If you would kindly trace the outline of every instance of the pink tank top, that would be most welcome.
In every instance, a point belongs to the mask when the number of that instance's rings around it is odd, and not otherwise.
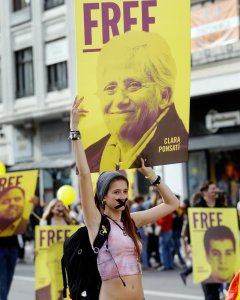
[[[109,219],[111,227],[111,229],[107,240],[99,251],[97,259],[98,270],[103,281],[115,278],[122,276],[141,274],[141,266],[139,262],[138,262],[136,249],[132,238],[127,235],[121,228],[123,228],[123,222],[116,222],[120,225],[118,227],[113,221]],[[108,250],[106,249],[108,244]]]

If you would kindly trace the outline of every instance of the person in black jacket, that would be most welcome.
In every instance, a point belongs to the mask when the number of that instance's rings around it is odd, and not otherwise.
[[[11,285],[17,261],[19,248],[18,238],[15,234],[14,236],[2,237],[0,237],[0,299],[3,300],[7,300]]]

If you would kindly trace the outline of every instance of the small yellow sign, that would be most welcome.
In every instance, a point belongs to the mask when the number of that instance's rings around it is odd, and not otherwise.
[[[70,225],[66,226],[36,226],[35,231],[36,250],[35,265],[35,290],[36,300],[56,300],[63,299],[62,294],[63,289],[63,285],[61,265],[61,260],[63,253],[63,244],[66,238],[71,236],[79,227],[75,225]]]
[[[193,275],[194,283],[217,283],[230,282],[235,274],[240,268],[240,260],[238,223],[237,212],[235,208],[190,208],[188,211],[192,249],[193,259]]]

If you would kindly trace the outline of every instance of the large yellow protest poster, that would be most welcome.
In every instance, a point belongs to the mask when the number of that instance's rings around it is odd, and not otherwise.
[[[0,237],[14,235],[23,233],[26,229],[26,228],[32,208],[32,199],[35,193],[36,185],[37,181],[38,171],[35,170],[31,171],[13,172],[0,175]]]
[[[188,211],[193,261],[193,277],[194,283],[217,283],[230,282],[237,271],[239,270],[240,266],[239,238],[237,212],[235,208],[190,208]]]
[[[35,230],[36,251],[35,264],[35,288],[36,300],[62,300],[63,298],[62,294],[63,288],[63,284],[61,266],[61,260],[63,253],[63,244],[66,238],[72,235],[79,227],[75,225],[70,225],[66,226],[37,226]]]
[[[81,132],[86,153],[91,172],[96,172],[108,170],[136,168],[140,166],[140,157],[144,158],[146,164],[153,166],[164,164],[187,161],[189,118],[190,88],[190,0],[170,0],[166,1],[148,0],[115,0],[111,1],[103,0],[75,0],[76,38],[78,96],[84,96],[83,106],[89,113],[80,121]]]

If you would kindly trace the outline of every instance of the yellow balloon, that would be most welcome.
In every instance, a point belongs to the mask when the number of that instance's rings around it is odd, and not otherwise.
[[[6,172],[6,168],[4,164],[0,161],[0,174],[5,174]]]
[[[57,199],[61,200],[63,203],[63,204],[67,206],[70,205],[74,202],[76,195],[75,189],[71,186],[69,185],[64,185],[60,187],[57,192]]]

